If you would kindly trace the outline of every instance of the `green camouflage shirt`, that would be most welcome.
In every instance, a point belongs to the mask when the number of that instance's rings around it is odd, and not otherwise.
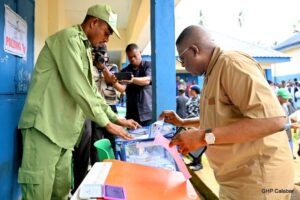
[[[92,77],[92,64],[91,45],[80,24],[63,30],[49,37],[39,55],[33,74],[29,91],[19,124],[21,129],[34,127],[46,135],[52,141],[61,147],[68,149],[72,149],[78,139],[86,117],[94,121],[102,127],[106,125],[110,121],[115,122],[118,118],[98,92]]]

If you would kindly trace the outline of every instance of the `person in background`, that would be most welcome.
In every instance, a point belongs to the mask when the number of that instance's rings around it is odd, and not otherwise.
[[[117,98],[118,92],[122,92],[122,86],[118,81],[114,79],[113,74],[118,72],[118,68],[116,64],[109,63],[109,59],[106,44],[102,44],[98,49],[94,49],[94,57],[99,59],[94,59],[94,65],[93,69],[94,75],[93,77],[96,83],[99,92],[104,98],[106,102],[116,114],[118,113],[117,108]],[[92,122],[92,144],[98,140],[104,138],[102,137],[109,139],[113,148],[113,149],[116,154],[115,143],[115,137],[104,129],[96,124],[97,123]],[[91,144],[91,162],[92,166],[95,162],[99,162],[98,155],[96,149]]]
[[[96,83],[98,90],[102,96],[103,96],[107,103],[116,114],[117,112],[117,93],[121,91],[121,86],[117,81],[113,79],[112,75],[117,72],[118,72],[118,66],[115,64],[109,63],[109,58],[106,44],[103,44],[99,47],[94,49],[93,51],[95,59],[94,60],[94,65],[93,69],[94,75],[94,79]]]
[[[165,122],[184,127],[196,127],[180,133],[174,136],[170,143],[170,148],[178,144],[178,151],[184,155],[203,146],[207,146],[206,155],[215,175],[216,179],[219,184],[219,199],[281,199],[290,199],[294,188],[294,175],[293,160],[290,154],[287,135],[284,130],[286,116],[274,93],[266,81],[263,68],[252,58],[244,53],[236,51],[225,51],[215,44],[207,31],[199,26],[191,25],[183,30],[176,41],[176,45],[180,61],[187,71],[194,75],[205,75],[200,102],[200,118],[182,119],[172,111],[163,111],[160,116]],[[279,190],[285,192],[274,192]]]
[[[288,89],[287,86],[287,82],[284,80],[282,80],[281,83],[280,88],[285,88],[287,90]]]
[[[199,85],[192,85],[189,92],[189,96],[190,96],[188,101],[186,104],[187,115],[186,118],[199,118],[199,114],[200,96],[201,89]],[[198,149],[189,153],[189,154],[192,158],[191,164],[190,162],[188,165],[193,171],[197,171],[203,168],[202,161],[202,156],[206,149],[206,146]]]
[[[267,80],[267,81],[274,92],[276,95],[279,88],[270,80]]]
[[[133,119],[143,126],[149,126],[152,121],[152,86],[151,61],[142,60],[141,53],[137,45],[131,42],[126,48],[126,54],[130,64],[120,71],[123,72],[128,72],[132,73],[132,80],[119,80],[119,82],[123,84],[119,91],[126,92],[126,119]]]
[[[186,119],[186,104],[189,98],[185,95],[185,87],[183,85],[180,85],[179,89],[178,87],[178,96],[176,98],[176,112],[180,117],[184,119],[185,117]]]
[[[300,84],[297,80],[295,83],[295,87],[297,88],[294,97],[295,95],[295,99],[296,105],[294,106],[298,109],[300,109]]]
[[[289,128],[292,128],[296,131],[298,131],[298,148],[297,153],[299,157],[300,155],[300,136],[299,132],[300,124],[300,110],[298,110],[296,111],[289,116],[289,117],[291,121],[291,127]],[[286,127],[288,128],[290,127]]]
[[[188,77],[185,77],[185,81],[184,79],[186,87],[185,93],[188,98],[189,96],[190,87],[192,86],[192,83],[190,82]]]
[[[187,86],[185,81],[183,80],[185,79],[180,79],[179,81],[179,85],[183,85],[186,89],[186,85]]]
[[[199,85],[192,85],[189,92],[189,96],[190,96],[187,103],[186,104],[186,114],[187,112],[186,118],[192,118],[199,117],[199,112],[200,98],[200,94],[201,90]]]
[[[180,81],[180,76],[176,76],[176,96],[178,96],[178,92],[179,92],[178,88]]]
[[[83,127],[81,131],[81,136],[77,143],[75,144],[74,149],[72,152],[72,158],[73,182],[71,190],[71,194],[73,195],[76,191],[87,174],[90,161],[91,144],[92,132],[92,124],[91,120],[87,119],[86,119]]]
[[[22,162],[18,174],[18,182],[21,186],[22,190],[22,199],[30,200],[53,199],[67,199],[71,186],[71,157],[73,148],[79,139],[84,122],[86,118],[91,119],[111,133],[119,136],[125,139],[131,139],[132,137],[123,127],[137,128],[139,126],[137,122],[130,120],[119,119],[99,94],[90,72],[92,71],[92,47],[98,47],[100,44],[108,42],[110,35],[114,32],[119,36],[116,25],[117,17],[109,5],[95,5],[88,9],[86,17],[81,25],[77,25],[61,30],[48,38],[38,57],[34,70],[28,94],[20,119],[18,127],[21,129],[23,141],[23,149]]]
[[[126,103],[126,96],[125,92],[121,92],[120,94],[120,98],[119,103],[121,107],[125,107]]]
[[[180,88],[185,88],[185,92],[186,90],[186,85],[183,79],[180,79],[178,83],[177,89]],[[177,91],[177,95],[179,92],[180,91]],[[186,96],[188,97],[187,93]]]
[[[298,90],[298,89],[295,85],[295,84],[292,80],[288,82],[288,84],[287,89],[290,95],[291,95],[291,99],[290,97],[289,101],[294,108],[296,109],[297,98],[295,98],[295,94]]]
[[[293,79],[293,80],[295,83],[296,85],[298,83],[298,79],[296,78]]]
[[[291,152],[293,159],[297,159],[296,158],[293,154],[293,138],[291,128],[291,121],[289,117],[288,116],[294,112],[295,112],[295,110],[291,104],[290,104],[289,100],[291,97],[291,96],[288,91],[284,88],[279,88],[277,92],[277,97],[282,107],[282,108],[286,114],[287,118],[286,124],[286,128],[285,129],[288,137],[288,141],[291,149]]]

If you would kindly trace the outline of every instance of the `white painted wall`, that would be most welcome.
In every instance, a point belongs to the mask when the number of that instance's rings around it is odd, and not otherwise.
[[[290,57],[291,55],[291,61],[289,62],[282,63],[272,64],[272,76],[286,76],[296,74],[294,75],[300,74],[300,46],[297,46],[297,47],[286,50],[284,50],[281,52],[288,54]]]

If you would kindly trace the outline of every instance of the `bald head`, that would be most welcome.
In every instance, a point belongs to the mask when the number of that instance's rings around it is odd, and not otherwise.
[[[201,50],[206,50],[204,49],[210,50],[215,48],[215,45],[212,40],[210,36],[207,31],[203,28],[199,26],[193,25],[191,25],[184,29],[177,39],[176,42],[176,46],[180,46],[183,44],[185,44],[187,46],[191,45],[195,45]]]
[[[176,45],[178,53],[178,58],[185,69],[191,73],[195,75],[201,75],[206,73],[209,64],[215,48],[216,47],[209,35],[202,27],[193,25],[184,29],[182,33],[179,36],[176,42]]]

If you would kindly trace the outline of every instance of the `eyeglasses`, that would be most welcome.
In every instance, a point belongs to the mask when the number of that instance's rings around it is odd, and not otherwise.
[[[178,56],[176,60],[182,64],[183,64],[183,60],[182,56],[191,48],[189,47],[187,47],[187,48],[183,50],[181,54]]]

